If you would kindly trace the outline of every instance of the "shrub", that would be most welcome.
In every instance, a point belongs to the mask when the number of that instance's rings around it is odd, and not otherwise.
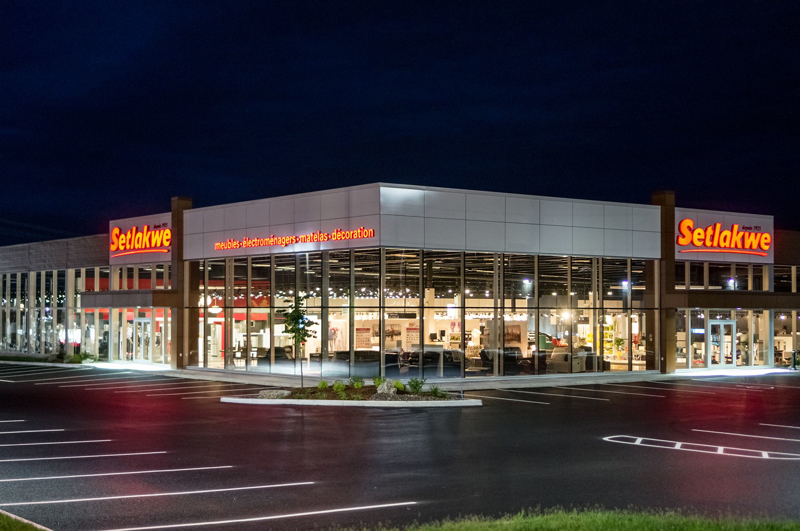
[[[430,395],[435,398],[445,398],[449,396],[447,392],[443,391],[436,386],[435,385],[430,387]]]
[[[74,363],[78,364],[82,363],[83,358],[82,357],[80,354],[73,354],[73,355],[69,361],[69,363]]]
[[[346,389],[346,385],[340,381],[336,380],[333,385],[333,389],[337,394],[342,392]]]
[[[323,390],[328,389],[329,385],[328,382],[324,381],[320,381],[317,386],[317,387],[319,390]]]
[[[351,396],[350,395],[349,399],[358,401],[359,400],[363,400],[363,398],[361,395],[355,394]]]
[[[386,381],[386,378],[377,375],[372,378],[372,379],[376,387],[380,386],[380,385]]]
[[[393,383],[395,388],[400,391],[405,391],[405,385],[401,382],[397,380],[396,379]]]
[[[352,376],[350,379],[350,384],[354,387],[352,388],[358,389],[362,388],[364,384],[364,378],[360,376]]]
[[[409,392],[416,395],[421,392],[426,380],[417,378],[411,378],[408,383],[408,388]]]

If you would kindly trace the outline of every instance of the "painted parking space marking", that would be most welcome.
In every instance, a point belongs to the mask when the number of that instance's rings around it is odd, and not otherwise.
[[[66,376],[51,378],[46,378],[34,380],[26,380],[25,383],[42,382],[47,382],[45,383],[36,383],[36,385],[52,385],[50,382],[58,380],[84,380],[88,378],[95,378],[109,376],[115,376],[129,373],[132,371],[123,371],[121,372],[116,372],[109,375],[104,374],[100,373],[95,373],[94,375],[84,376]]]
[[[684,386],[692,388],[704,388],[723,389],[740,391],[763,392],[763,389],[749,389],[737,387],[724,386],[720,385],[706,385],[678,382],[654,381],[652,383],[667,385],[680,386]]]
[[[68,382],[58,386],[61,387],[95,387],[101,385],[112,385],[112,383],[101,384],[94,382],[86,382],[76,383]],[[128,384],[141,381],[150,381],[149,377],[131,376],[127,376],[129,377],[120,378],[121,381],[113,382],[115,384],[125,383],[125,380],[129,380]]]
[[[170,524],[138,527],[120,528],[105,531],[142,531],[162,529],[169,529],[190,527],[211,526],[245,523],[294,518],[327,514],[392,508],[399,507],[417,505],[416,501],[407,502],[393,503],[373,505],[321,510],[270,516],[223,520],[199,522],[176,524]]]
[[[514,399],[508,398],[487,396],[483,395],[465,394],[462,395],[466,397],[484,399],[499,400],[516,402],[528,404],[547,405],[551,405],[550,403],[534,401]]]
[[[182,397],[181,400],[197,400],[208,399],[206,400],[214,399],[218,400],[222,397],[214,396],[201,396],[197,397]],[[228,396],[231,398],[256,397],[260,396],[257,394],[245,394],[243,395],[234,395]]]
[[[0,447],[10,447],[33,446],[56,445],[69,444],[97,443],[107,442],[111,442],[111,439],[106,439],[104,440],[88,440],[70,441],[48,442],[26,443],[0,444]]]
[[[0,423],[12,423],[25,422],[25,420],[0,420]]]
[[[117,374],[108,375],[94,374],[96,375],[81,377],[73,377],[67,378],[67,381],[46,381],[43,383],[38,383],[35,385],[55,385],[62,386],[68,384],[88,384],[90,385],[95,383],[106,382],[110,380],[125,380],[140,379],[144,377],[140,376],[120,375]],[[36,380],[40,382],[44,380]]]
[[[81,459],[95,458],[116,457],[136,456],[147,455],[166,454],[168,451],[154,451],[150,452],[135,452],[131,453],[109,454],[86,455],[72,456],[43,457],[39,458],[29,458],[7,459],[0,460],[0,463],[13,462],[39,461],[52,460]]]
[[[103,390],[125,388],[123,386],[127,384],[137,384],[142,381],[149,382],[162,382],[166,383],[168,377],[161,377],[153,376],[155,377],[139,378],[130,382],[119,381],[103,383],[92,383],[87,386],[87,390]],[[119,386],[121,387],[113,387],[115,386]]]
[[[56,500],[21,502],[14,502],[0,503],[0,507],[22,506],[71,503],[88,502],[141,498],[189,495],[228,492],[267,489],[298,486],[313,485],[315,482],[298,482],[292,483],[238,487],[173,492],[140,494],[111,496],[87,498],[80,498]]]
[[[610,399],[604,398],[593,397],[575,396],[563,394],[555,393],[535,392],[531,391],[515,390],[502,390],[498,389],[498,391],[504,391],[508,392],[528,394],[550,396],[588,400],[601,401],[610,401]]]
[[[775,427],[791,429],[800,429],[800,426],[779,425],[775,424],[760,423],[760,425],[765,426],[771,427]]]
[[[40,430],[30,430],[12,431],[8,431],[0,432],[0,435],[17,434],[37,433],[52,432],[64,432],[66,429],[42,429]]]
[[[222,389],[201,391],[197,391],[182,393],[149,394],[145,396],[151,397],[168,396],[176,396],[192,394],[197,394],[220,393],[224,392],[247,391],[254,391],[264,389],[269,389],[264,387],[258,386],[249,386],[251,387],[232,389]]]
[[[23,371],[18,371],[11,373],[7,373],[1,374],[5,378],[19,378],[28,376],[32,376],[47,375],[66,372],[74,373],[80,373],[84,372],[91,371],[91,369],[51,369],[53,370],[39,371],[31,371],[27,370]]]
[[[795,454],[783,452],[765,451],[761,450],[711,445],[688,442],[684,442],[638,437],[626,435],[616,435],[602,438],[604,441],[625,444],[656,448],[674,450],[704,453],[734,457],[741,457],[763,459],[800,460],[800,454]]]
[[[684,393],[700,394],[704,394],[713,395],[717,393],[707,391],[701,391],[691,390],[677,389],[661,388],[657,387],[636,385],[620,384],[605,383],[600,385],[630,388],[635,388],[655,390],[664,391]]]
[[[692,429],[692,431],[698,432],[715,434],[722,435],[735,436],[753,438],[794,442],[800,442],[800,439],[796,439],[773,437],[756,435],[746,434],[727,432],[708,430],[698,429]]]
[[[208,382],[207,381],[202,383],[202,385],[183,386],[163,388],[126,391],[119,391],[116,393],[138,393],[157,392],[173,390],[189,390],[225,386],[234,386],[249,385],[240,383]],[[251,384],[255,386],[259,384]]]
[[[128,385],[120,387],[121,391],[115,391],[115,393],[125,393],[142,392],[147,390],[143,388],[159,388],[165,385],[193,385],[208,384],[210,380],[183,380],[179,378],[173,378],[174,381],[170,381],[159,383]],[[143,391],[140,388],[145,390]]]
[[[137,471],[111,472],[107,473],[83,474],[74,475],[52,476],[46,476],[22,478],[14,478],[0,479],[0,483],[5,482],[12,482],[35,481],[46,480],[69,479],[93,477],[121,476],[128,475],[134,475],[178,472],[211,470],[220,469],[229,469],[234,467],[231,465],[224,465],[222,466],[194,467],[188,468],[166,469],[161,469]]]
[[[633,393],[629,392],[617,391],[594,389],[591,389],[580,387],[553,386],[553,388],[560,389],[565,389],[577,391],[594,392],[604,393],[619,394],[637,396],[654,397],[663,398],[667,397],[664,395],[657,395],[641,393]]]

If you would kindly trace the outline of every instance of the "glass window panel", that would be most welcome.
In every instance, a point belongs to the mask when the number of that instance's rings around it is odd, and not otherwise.
[[[689,277],[690,289],[704,289],[704,264],[701,262],[689,262]]]
[[[67,305],[66,296],[66,270],[61,269],[54,272],[56,288],[55,299],[55,306],[62,308]]]
[[[736,330],[737,342],[736,346],[737,354],[737,365],[742,366],[747,366],[752,365],[750,329],[750,311],[736,311]]]
[[[571,348],[571,337],[572,317],[570,309],[541,309],[539,313],[539,343],[538,347],[540,355],[543,355],[545,362],[545,369],[547,373],[573,373],[573,362]]]
[[[765,282],[764,266],[758,265],[752,265],[753,275],[753,291],[763,291],[768,289],[767,282]]]
[[[355,263],[353,264],[355,275],[355,304],[359,306],[378,306],[380,295],[380,251],[377,249],[369,249],[365,250],[357,250],[354,255]]]
[[[188,308],[189,315],[188,317],[189,329],[187,332],[190,338],[196,338],[190,343],[189,350],[188,361],[187,365],[190,367],[205,367],[204,361],[205,357],[204,350],[204,338],[205,324],[204,320],[205,308]]]
[[[322,274],[322,253],[301,253],[298,255],[300,268],[298,291],[302,294],[310,295],[312,297],[306,303],[311,306],[321,306]]]
[[[384,325],[385,347],[385,372],[387,377],[394,378],[403,378],[420,377],[419,362],[422,335],[420,327],[419,308],[400,308],[394,307],[386,309]],[[425,352],[423,356],[423,363],[431,364],[440,362],[439,352],[444,352],[442,345],[437,342],[430,342],[425,347]],[[413,357],[414,367],[410,366]],[[458,373],[455,377],[460,376],[460,368]]]
[[[345,379],[350,376],[350,317],[351,313],[348,308],[331,308],[328,312],[328,356],[322,360],[322,377]]]
[[[426,309],[424,322],[427,334],[419,340],[425,344],[422,352],[412,352],[409,357],[410,373],[414,367],[421,367],[422,376],[428,380],[442,378],[460,378],[463,355],[461,348],[462,337],[461,322],[461,310],[453,307]],[[497,350],[497,343],[495,339],[493,343],[483,343],[493,345],[493,349]]]
[[[774,291],[782,293],[792,293],[792,266],[778,266],[774,266]]]
[[[295,349],[290,336],[284,332],[284,319],[280,314],[276,314],[274,325],[274,340],[275,344],[274,351],[274,362],[272,366],[272,372],[278,374],[287,374],[291,375],[295,374]],[[283,290],[289,286],[284,285]],[[276,270],[277,268],[277,260],[276,262]]]
[[[248,265],[246,258],[236,258],[233,260],[232,299],[232,307],[242,308],[247,306],[247,287]],[[243,325],[242,335],[246,335],[246,326]]]
[[[735,279],[732,275],[732,268],[731,264],[723,263],[713,263],[709,263],[709,290],[735,290]]]
[[[189,262],[187,283],[189,291],[188,300],[190,307],[202,307],[207,305],[205,294],[205,262],[201,260]]]
[[[329,253],[329,305],[331,308],[336,307],[348,306],[350,293],[350,275],[351,271],[350,264],[350,251],[333,251]]]
[[[744,291],[749,290],[749,265],[737,264],[735,266],[735,284],[734,286],[735,290]]]
[[[560,308],[568,308],[570,304],[569,300],[568,277],[568,259],[565,257],[558,257],[540,256],[538,272],[539,276],[538,280],[539,286],[539,307]]]
[[[647,305],[650,307],[654,306],[655,300],[654,286],[648,286],[647,277],[647,267],[654,267],[653,261],[637,260],[631,259],[631,276],[630,281],[632,306],[641,308]]]
[[[458,308],[462,307],[461,292],[461,279],[462,257],[459,252],[428,251],[424,253],[424,278],[425,296],[424,305],[431,307],[449,307]]]
[[[385,306],[390,307],[408,307],[417,308],[420,304],[419,294],[420,286],[421,250],[386,249],[385,254],[386,263],[385,268]]]
[[[475,253],[467,252],[464,256],[464,271],[465,287],[464,291],[465,303],[470,306],[477,307],[494,307],[494,299],[495,295],[494,291],[495,263],[494,255],[491,253]]]
[[[628,275],[628,261],[624,259],[612,259],[604,258],[602,264],[602,274],[603,306],[606,308],[618,308],[623,309],[627,307],[627,299],[630,286]]]
[[[682,261],[675,261],[675,288],[679,290],[686,289],[686,262]]]
[[[249,333],[249,342],[250,356],[249,371],[269,372],[271,368],[270,337],[270,310],[262,308],[251,308],[250,312]]]
[[[206,294],[206,307],[220,309],[225,306],[225,260],[208,260],[206,263],[208,279]],[[215,310],[208,313],[214,314]]]
[[[152,272],[153,264],[145,264],[137,266],[137,277],[138,275],[137,287],[134,289],[145,290],[149,290],[153,289],[152,280]]]
[[[249,350],[247,344],[248,332],[247,309],[245,306],[246,302],[245,296],[246,292],[246,279],[245,281],[245,292],[241,292],[241,298],[234,301],[237,306],[229,310],[229,324],[231,332],[231,346],[228,356],[228,364],[227,369],[236,370],[246,370],[247,358]],[[239,299],[242,305],[238,306]]]
[[[597,259],[574,257],[571,261],[572,278],[571,290],[572,308],[592,308],[597,306],[596,290],[592,284],[593,278],[597,278]]]
[[[210,368],[223,369],[225,364],[225,313],[222,307],[214,305],[208,308],[208,315],[206,319],[205,332],[205,343],[204,347],[205,359],[205,367]],[[217,304],[216,299],[212,303]]]
[[[691,368],[702,368],[707,367],[706,332],[705,310],[691,310],[691,315],[690,320],[691,326],[690,331],[691,343],[690,347],[691,353]]]
[[[110,287],[110,267],[99,267],[98,270],[98,275],[96,287],[95,291],[109,291]]]
[[[628,313],[624,311],[605,309],[603,315],[603,346],[604,370],[609,371],[629,371],[629,355],[630,351],[628,321]]]
[[[270,258],[268,257],[253,257],[251,260],[251,281],[250,306],[254,308],[266,308],[270,306]]]
[[[687,331],[686,310],[676,310],[676,368],[684,369],[689,367],[687,344]]]
[[[296,288],[296,259],[294,254],[288,255],[275,255],[275,284],[274,305],[277,307],[284,307],[288,304],[286,300],[293,300]]]
[[[351,374],[369,378],[380,374],[380,314],[378,308],[370,307],[355,308],[355,328],[353,368]]]
[[[503,277],[505,306],[514,309],[526,309],[536,307],[535,292],[535,257],[524,255],[512,255],[506,254],[504,257],[504,266]]]
[[[503,343],[504,361],[503,367],[505,376],[542,374],[546,373],[546,363],[545,356],[538,352],[535,337],[535,327],[536,311],[532,309],[512,309],[506,308],[504,315]],[[473,339],[468,330],[467,337],[467,360],[475,354]]]
[[[792,331],[792,315],[791,311],[785,310],[774,310],[774,319],[773,323],[774,339],[774,365],[777,367],[787,367],[791,365],[792,350],[796,348],[794,345],[794,337]]]

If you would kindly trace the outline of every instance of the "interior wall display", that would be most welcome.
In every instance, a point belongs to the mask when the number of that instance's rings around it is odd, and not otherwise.
[[[385,335],[385,339],[392,339],[401,335],[401,331],[399,325],[395,324],[390,324],[386,326]]]
[[[355,335],[355,349],[369,349],[371,346],[371,328],[356,328]]]
[[[406,345],[410,347],[419,344],[420,336],[420,329],[417,327],[408,327],[406,330]]]
[[[506,342],[514,342],[519,343],[521,340],[521,329],[520,325],[506,325],[504,329],[504,338]]]

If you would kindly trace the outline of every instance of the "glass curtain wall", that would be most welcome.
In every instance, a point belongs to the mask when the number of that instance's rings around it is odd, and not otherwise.
[[[382,374],[398,378],[421,377],[427,379],[655,369],[654,347],[650,344],[656,317],[645,295],[655,293],[646,283],[648,262],[635,260],[396,249],[356,249],[192,262],[190,269],[190,300],[198,302],[190,310],[190,322],[196,323],[197,349],[190,357],[196,367],[257,371],[293,375],[305,374],[330,378],[370,377]],[[281,313],[297,295],[304,296],[307,317],[313,320],[315,336],[298,350],[285,330]]]

